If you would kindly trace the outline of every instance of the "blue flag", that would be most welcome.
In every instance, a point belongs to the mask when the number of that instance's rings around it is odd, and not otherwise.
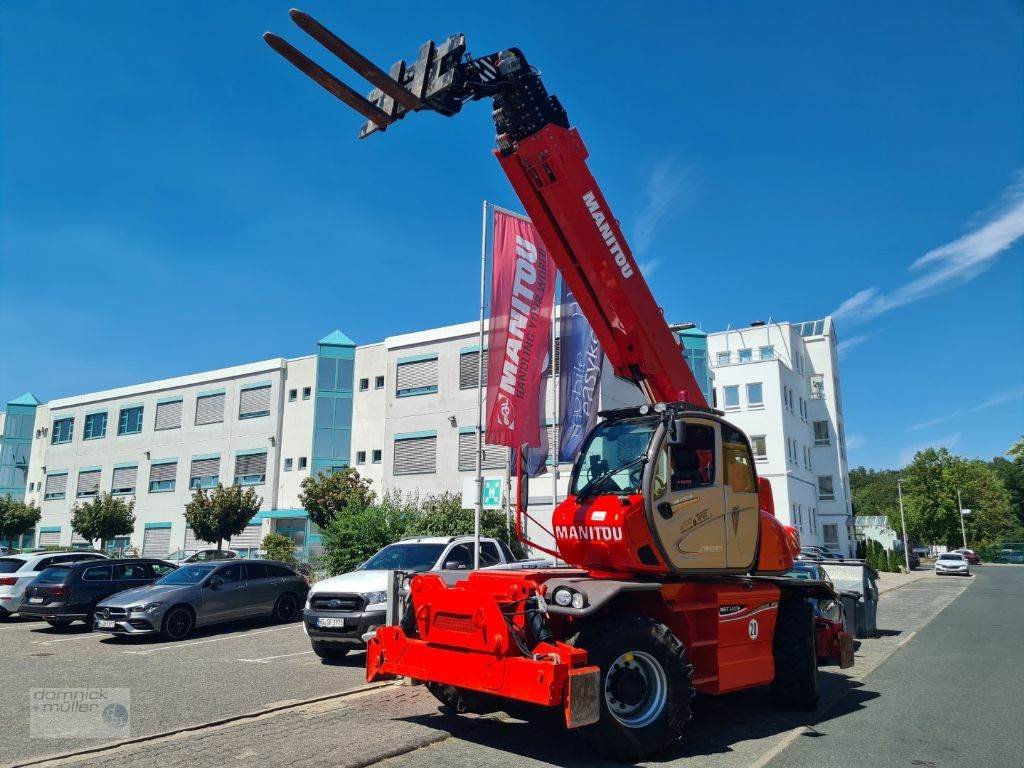
[[[559,331],[561,341],[559,381],[560,415],[561,432],[558,452],[560,462],[573,462],[580,451],[583,439],[596,424],[598,409],[598,394],[604,357],[603,350],[567,284],[563,280],[561,295],[561,313]]]

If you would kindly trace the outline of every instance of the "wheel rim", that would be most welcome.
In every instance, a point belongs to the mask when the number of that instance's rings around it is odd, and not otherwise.
[[[188,631],[191,624],[191,619],[188,613],[182,609],[178,609],[171,614],[168,618],[168,630],[171,635],[176,638],[183,637]]]
[[[295,614],[296,605],[294,599],[289,596],[283,596],[279,603],[278,615],[280,619],[286,621],[292,619]]]
[[[643,728],[659,717],[666,705],[668,688],[667,677],[661,665],[649,654],[639,651],[623,653],[610,666],[605,677],[604,688],[605,704],[610,714],[623,725],[630,728]]]

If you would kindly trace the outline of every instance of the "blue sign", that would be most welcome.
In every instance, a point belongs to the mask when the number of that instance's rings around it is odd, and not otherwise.
[[[598,408],[598,392],[603,364],[604,354],[594,333],[567,284],[563,280],[561,298],[560,336],[561,340],[559,384],[561,434],[559,444],[559,462],[573,462],[580,451],[583,439],[596,424]]]

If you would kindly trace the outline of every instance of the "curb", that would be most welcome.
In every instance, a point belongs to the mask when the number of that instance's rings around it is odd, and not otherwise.
[[[245,720],[255,719],[266,715],[298,708],[322,702],[351,697],[359,694],[396,686],[391,680],[382,682],[370,683],[340,692],[270,707],[241,714],[225,717],[138,737],[130,738],[78,750],[35,758],[27,761],[7,764],[8,768],[25,768],[109,752],[125,746],[148,743],[181,734],[230,724]]]

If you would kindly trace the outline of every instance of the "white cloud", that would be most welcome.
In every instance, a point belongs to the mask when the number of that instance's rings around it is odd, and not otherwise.
[[[956,446],[963,434],[958,432],[933,439],[933,440],[904,447],[899,454],[899,460],[900,466],[906,466],[912,462],[916,453],[927,448],[943,448],[951,449]]]
[[[970,408],[957,410],[939,417],[915,424],[907,428],[908,432],[921,430],[949,421],[964,415],[973,413],[1010,402],[1024,398],[1024,385],[993,395],[981,403]]]
[[[877,287],[863,289],[846,300],[832,313],[834,317],[854,322],[869,320],[898,307],[903,306],[974,279],[996,263],[1000,255],[1024,235],[1024,173],[1018,172],[1018,180],[1005,190],[1000,204],[984,218],[985,222],[964,236],[927,252],[912,263],[909,270],[921,275],[888,292],[883,292]]]
[[[866,446],[868,441],[864,435],[858,433],[846,435],[846,445],[847,451],[856,451]]]
[[[687,168],[678,168],[674,159],[670,158],[655,168],[649,176],[646,191],[646,203],[636,222],[631,243],[634,255],[638,257],[645,254],[654,242],[658,228],[672,210],[680,197],[689,192],[696,186],[696,180],[692,171]],[[645,275],[649,276],[657,267],[659,263],[658,259],[649,259],[643,264],[638,264]]]
[[[871,339],[871,334],[860,334],[839,342],[837,349],[840,359],[845,359],[851,350]]]

